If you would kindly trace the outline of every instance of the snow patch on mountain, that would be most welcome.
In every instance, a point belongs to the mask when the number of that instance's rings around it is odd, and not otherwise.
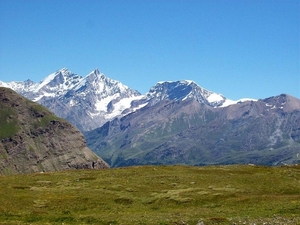
[[[33,91],[33,92],[37,92],[42,88],[49,83],[56,77],[58,72],[54,73],[53,73],[49,75],[43,80],[39,83]]]
[[[14,81],[5,83],[5,82],[0,81],[0,86],[4,87],[9,88],[16,91],[16,92],[21,93],[28,89],[31,89],[34,84],[35,84],[34,82],[30,80],[27,80],[23,82],[19,81]]]
[[[124,110],[132,108],[131,107],[131,102],[135,100],[139,100],[144,96],[140,95],[142,96],[136,96],[128,98],[124,98],[119,101],[117,105],[116,103],[114,110],[112,112],[105,115],[105,118],[108,120],[112,119],[120,115],[125,115],[127,114],[123,114]],[[141,105],[138,107],[133,109],[133,111],[138,109],[143,106]]]
[[[43,95],[40,95],[33,99],[32,100],[32,101],[37,102],[43,98],[44,97],[48,97],[53,98],[57,96],[53,93],[43,93]]]
[[[234,100],[226,99],[226,101],[219,107],[226,107],[230,105],[236,104],[248,101],[257,101],[257,99],[247,98],[243,98],[238,100]]]
[[[211,103],[215,102],[219,102],[223,100],[224,98],[219,94],[215,93],[211,93],[207,98],[207,101]]]
[[[118,98],[120,95],[121,94],[117,93],[110,96],[106,96],[108,97],[102,99],[98,101],[94,104],[96,112],[97,111],[102,111],[106,112],[108,111],[107,109],[107,105],[114,99]]]

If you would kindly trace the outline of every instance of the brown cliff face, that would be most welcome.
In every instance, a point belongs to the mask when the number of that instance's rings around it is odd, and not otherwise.
[[[6,174],[25,173],[74,169],[100,169],[109,167],[106,163],[89,149],[86,145],[83,135],[73,126],[68,122],[62,119],[58,118],[48,110],[42,106],[28,100],[22,97],[10,89],[4,88],[0,88],[0,174]]]

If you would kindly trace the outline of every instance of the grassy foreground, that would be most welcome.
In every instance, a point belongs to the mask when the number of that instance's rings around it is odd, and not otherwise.
[[[142,166],[138,167],[119,168],[104,170],[86,170],[24,175],[0,176],[0,224],[121,224],[188,224],[192,225],[205,224],[300,224],[300,166],[284,167],[232,166],[189,167],[185,166]]]

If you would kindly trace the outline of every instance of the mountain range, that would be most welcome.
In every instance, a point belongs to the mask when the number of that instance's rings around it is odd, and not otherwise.
[[[82,131],[88,131],[100,127],[106,122],[118,117],[120,117],[148,105],[154,105],[163,100],[179,100],[194,99],[200,103],[204,103],[213,107],[220,107],[235,103],[221,95],[207,90],[201,87],[194,82],[187,80],[171,82],[159,82],[149,90],[149,92],[143,95],[137,91],[130,88],[120,82],[107,77],[96,69],[84,77],[71,72],[66,67],[49,75],[44,79],[38,83],[28,80],[21,82],[12,81],[7,83],[0,81],[0,86],[7,87],[12,89],[23,96],[33,101],[41,104],[55,113],[58,117],[65,118]]]
[[[9,87],[25,97],[33,101],[41,104],[49,109],[59,117],[67,119],[69,121],[82,131],[89,130],[100,126],[105,122],[117,115],[121,115],[123,110],[130,107],[130,103],[132,100],[140,98],[141,94],[138,92],[131,89],[117,81],[111,79],[105,76],[96,69],[85,77],[73,73],[67,69],[64,68],[51,74],[41,81],[37,83],[35,83],[30,80],[23,82],[10,82],[8,83],[0,82],[0,86]]]
[[[201,104],[194,100],[178,101],[162,101],[153,106],[147,106],[135,112],[108,122],[101,127],[85,134],[86,139],[89,147],[113,167],[153,164],[179,164],[200,165],[223,164],[256,164],[271,165],[294,164],[300,163],[300,100],[288,95],[283,94],[278,96],[256,101],[247,101],[221,108],[214,108],[203,103]]]
[[[9,87],[24,96],[43,105],[59,116],[68,120],[84,133],[88,146],[112,166],[123,166],[153,164],[178,164],[201,165],[241,163],[251,163],[269,165],[292,164],[300,162],[300,100],[285,94],[257,100],[245,98],[237,101],[233,101],[220,94],[204,89],[194,82],[189,80],[159,82],[143,95],[117,81],[110,79],[96,69],[84,77],[73,73],[64,68],[48,76],[37,84],[31,81],[5,83],[0,81],[0,86]]]

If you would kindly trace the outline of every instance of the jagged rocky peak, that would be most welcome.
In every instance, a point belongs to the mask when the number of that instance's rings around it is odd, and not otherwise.
[[[60,81],[59,84],[64,84],[64,82],[67,86],[72,83],[75,84],[75,82],[73,81],[81,80],[83,77],[80,76],[71,72],[71,71],[66,68],[64,68],[60,70],[55,74],[57,74],[55,78],[55,80],[59,80]]]
[[[24,86],[25,88],[28,87],[32,86],[34,83],[32,80],[28,79],[24,81]]]
[[[159,82],[154,86],[151,88],[147,94],[148,98],[155,97],[160,98],[160,100],[166,99],[173,100],[181,100],[185,97],[190,93],[192,89],[191,82],[183,81],[162,81],[164,82]]]
[[[53,73],[48,76],[42,81],[40,83],[40,88],[42,88],[45,86],[52,88],[56,87],[57,89],[61,91],[72,88],[75,85],[80,81],[84,78],[83,77],[73,73],[69,70],[67,68],[63,68]]]
[[[100,72],[98,68],[96,68],[96,69],[89,73],[86,77],[87,81],[91,82],[98,81],[96,82],[111,83],[119,83],[118,81],[111,79],[106,76],[105,75],[104,73]]]
[[[184,80],[182,81],[169,81],[159,82],[149,90],[149,91],[146,95],[147,98],[150,99],[150,104],[153,105],[162,100],[179,100],[194,99],[200,103],[204,103],[213,107],[221,106],[226,100],[224,96],[207,90],[201,87],[193,81],[189,80]]]
[[[86,77],[87,80],[90,81],[94,81],[92,80],[96,79],[102,75],[104,76],[104,74],[101,74],[99,70],[96,68],[96,69],[89,73]]]
[[[65,75],[72,74],[74,74],[67,68],[65,67],[57,71],[60,73]]]
[[[107,77],[97,69],[96,69],[90,73],[86,76],[86,80],[87,84],[94,86],[95,88],[99,88],[98,92],[102,92],[108,87],[106,86],[110,87],[115,85],[119,83],[120,82],[111,79]]]
[[[53,73],[48,76],[48,77],[52,77],[54,76],[54,77],[58,76],[62,77],[66,77],[70,75],[74,75],[73,74],[70,70],[67,70],[69,69],[65,67],[61,69],[60,69]],[[47,77],[46,78],[47,80]]]
[[[136,91],[131,89],[117,80],[110,79],[110,78],[106,76],[97,69],[95,69],[84,78],[85,79],[81,81],[81,83],[76,86],[75,89],[80,92],[84,91],[87,95],[87,92],[93,92],[93,94],[98,96],[98,100],[106,97],[109,95],[115,95],[119,97],[119,95],[131,96],[131,95],[135,96],[140,95],[140,93]]]

